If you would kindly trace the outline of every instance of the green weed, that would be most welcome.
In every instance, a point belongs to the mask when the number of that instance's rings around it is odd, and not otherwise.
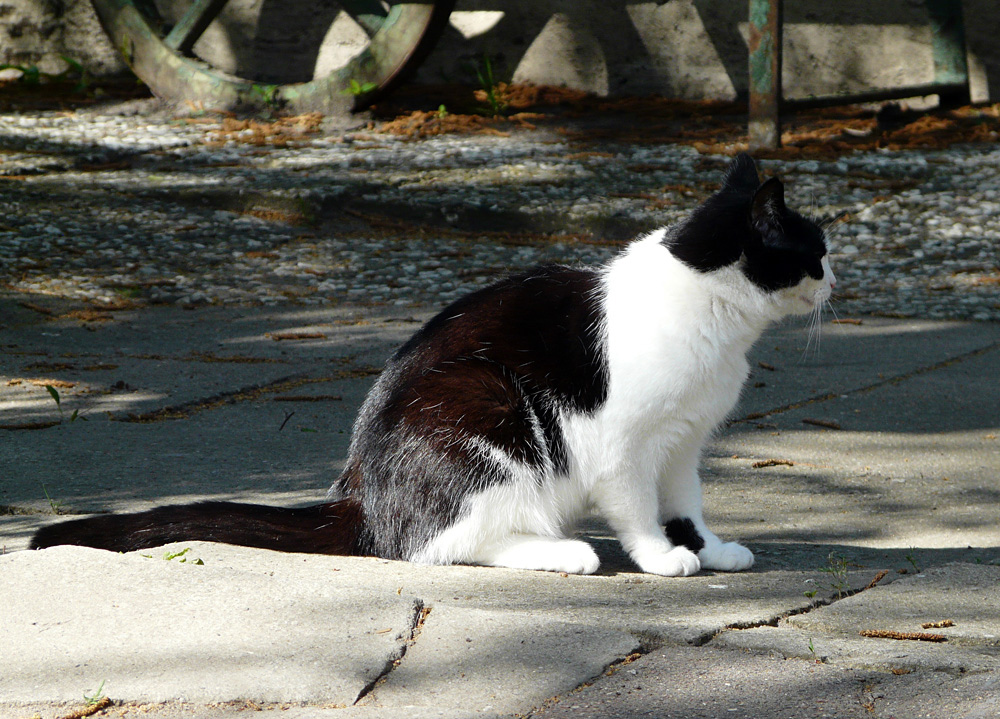
[[[101,703],[104,697],[103,690],[106,680],[102,680],[101,684],[93,695],[89,696],[85,693],[83,695],[84,700],[88,706],[93,706]]]
[[[830,575],[829,588],[836,593],[838,599],[841,598],[849,587],[849,580],[847,575],[849,560],[845,557],[832,552],[828,556],[829,566],[819,570]]]
[[[280,86],[271,84],[253,84],[251,87],[251,94],[271,110],[276,110],[281,105],[279,94]]]
[[[61,396],[53,385],[46,385],[44,386],[55,402],[59,411],[61,421],[65,421],[65,414],[61,404]],[[69,422],[73,422],[79,419],[83,421],[87,421],[86,417],[80,415],[78,409],[75,409],[69,418]]]
[[[378,89],[378,84],[370,81],[360,82],[357,79],[350,78],[348,87],[341,91],[341,94],[350,95],[356,97],[370,93],[377,89]]]
[[[495,74],[493,63],[489,55],[484,54],[475,70],[476,77],[480,86],[480,91],[476,93],[476,98],[486,103],[481,112],[495,118],[505,113],[508,103],[506,97]]]
[[[65,55],[61,55],[62,60],[67,64],[67,68],[59,73],[47,73],[42,71],[35,65],[0,64],[0,70],[9,69],[14,69],[23,73],[17,81],[26,86],[36,86],[46,82],[56,82],[65,83],[75,81],[72,92],[85,92],[90,86],[90,76],[85,67],[78,61]]]
[[[189,547],[177,552],[164,552],[163,559],[167,561],[171,561],[178,558],[180,563],[188,563],[188,559],[185,555],[190,551],[190,547]],[[203,566],[204,562],[199,558],[195,558],[189,563],[196,565]]]
[[[65,513],[62,502],[56,501],[50,496],[44,483],[40,483],[40,485],[53,513],[59,515]]]

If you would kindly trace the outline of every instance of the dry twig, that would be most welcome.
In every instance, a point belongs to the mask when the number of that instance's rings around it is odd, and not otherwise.
[[[866,589],[870,589],[874,587],[889,573],[888,570],[882,570],[876,574],[876,575],[866,587]],[[924,628],[928,628],[926,625]]]
[[[105,696],[96,702],[85,707],[62,716],[58,719],[82,719],[85,717],[91,716],[101,711],[111,705],[111,699]]]
[[[954,626],[954,622],[951,619],[934,622],[928,622],[921,624],[922,629],[937,628],[943,628],[950,627]]]
[[[773,459],[762,460],[752,463],[752,468],[762,468],[776,466],[794,466],[794,462],[788,460],[771,458]]]
[[[831,420],[814,419],[810,418],[801,419],[802,423],[836,430],[840,430],[841,426],[838,422]]]
[[[948,640],[944,635],[919,632],[901,632],[890,630],[861,630],[859,634],[866,637],[891,639],[936,642],[944,642]]]

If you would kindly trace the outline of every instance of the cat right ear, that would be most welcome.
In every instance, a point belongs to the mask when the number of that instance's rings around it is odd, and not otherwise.
[[[728,166],[724,176],[723,183],[724,188],[751,193],[755,191],[760,185],[760,181],[755,162],[750,155],[744,152],[737,155]]]
[[[781,219],[786,210],[783,185],[779,179],[772,177],[757,189],[751,202],[750,215],[751,223],[760,234],[765,244],[778,244],[783,235],[781,225]]]

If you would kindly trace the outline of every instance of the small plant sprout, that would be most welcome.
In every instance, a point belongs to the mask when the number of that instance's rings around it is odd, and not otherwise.
[[[445,104],[440,104],[437,113],[437,117],[441,119],[445,118],[448,114],[447,108],[446,108]]]
[[[0,64],[0,70],[12,69],[20,72],[21,76],[17,78],[19,82],[25,85],[38,85],[43,74],[36,65],[27,66],[12,64]]]
[[[276,109],[280,103],[279,96],[279,86],[270,84],[254,84],[251,88],[251,93],[262,101],[268,108],[272,110]]]
[[[45,484],[41,482],[41,487],[53,513],[58,515],[65,513],[63,509],[62,503],[52,499],[48,492]]]
[[[65,415],[61,403],[61,396],[54,386],[50,385],[45,385],[45,388],[48,392],[55,402],[60,414],[61,421],[65,421]],[[81,416],[78,409],[74,410],[69,419],[70,422],[74,422],[78,419],[86,421],[86,417]]]
[[[106,680],[102,680],[99,686],[93,695],[89,696],[84,692],[83,697],[88,706],[94,706],[102,702],[104,698],[103,689]]]
[[[20,77],[16,79],[22,84],[28,86],[36,86],[46,82],[65,82],[75,79],[76,83],[72,90],[74,92],[84,92],[90,87],[90,78],[88,72],[80,62],[65,55],[60,55],[61,59],[66,63],[67,67],[60,73],[48,73],[41,70],[35,65],[0,64],[0,70],[12,69],[21,72]]]
[[[164,552],[163,559],[167,561],[171,561],[178,558],[180,563],[188,563],[188,558],[184,556],[190,551],[190,547],[189,547],[177,552]],[[202,566],[205,563],[199,558],[191,559],[191,564]]]
[[[849,582],[847,574],[848,559],[845,557],[832,552],[828,557],[829,566],[820,570],[829,574],[831,578],[830,585],[830,589],[836,593],[838,599],[842,597],[845,592],[849,587]]]
[[[56,403],[57,407],[62,414],[61,398],[57,390],[51,385],[45,385],[45,388]]]
[[[921,571],[919,567],[916,562],[914,555],[914,549],[911,547],[905,557],[907,561],[912,567],[915,573],[919,574]]]
[[[482,112],[496,118],[503,114],[507,107],[506,86],[497,81],[494,73],[493,64],[489,56],[484,54],[476,70],[476,75],[481,89],[475,93],[477,100],[487,103]]]
[[[812,637],[809,639],[808,648],[809,652],[815,657],[815,650]]]
[[[90,88],[91,82],[89,74],[85,67],[78,61],[65,55],[60,55],[61,59],[66,62],[68,67],[58,76],[62,79],[68,79],[75,76],[77,82],[73,88],[73,92],[83,92]]]
[[[352,78],[349,81],[348,87],[341,91],[342,94],[349,95],[356,97],[370,93],[378,88],[378,84],[370,81],[362,82]]]

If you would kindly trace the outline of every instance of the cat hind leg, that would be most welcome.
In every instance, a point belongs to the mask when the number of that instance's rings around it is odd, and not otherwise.
[[[599,566],[599,560],[594,550],[588,543],[578,540],[552,538],[535,535],[517,535],[491,551],[482,552],[475,563],[484,565],[522,569],[564,572],[574,574],[593,574]]]

